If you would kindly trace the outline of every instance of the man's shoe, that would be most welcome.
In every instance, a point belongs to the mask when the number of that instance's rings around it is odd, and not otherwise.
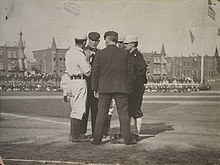
[[[132,138],[135,139],[137,140],[135,141],[141,141],[139,139],[139,135],[134,133],[132,133]]]
[[[124,144],[127,145],[132,145],[137,144],[137,140],[135,139],[134,139],[130,142]]]
[[[89,141],[91,142],[89,143],[96,145],[100,145],[102,143],[98,143],[93,140],[95,139],[93,139]]]
[[[73,138],[72,141],[73,142],[89,142],[90,140],[86,138],[82,138],[81,137],[77,138]]]

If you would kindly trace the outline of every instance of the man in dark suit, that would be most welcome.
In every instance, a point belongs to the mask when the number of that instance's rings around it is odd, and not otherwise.
[[[107,47],[99,51],[97,51],[95,59],[92,68],[92,89],[94,92],[95,96],[99,98],[98,105],[98,112],[96,120],[95,130],[94,134],[94,138],[92,142],[93,144],[97,145],[101,144],[102,139],[105,127],[105,122],[107,119],[109,109],[112,98],[114,98],[116,103],[117,109],[119,116],[121,130],[124,141],[126,145],[138,143],[134,140],[133,140],[131,136],[130,123],[130,119],[128,111],[128,97],[131,91],[131,88],[128,79],[128,57],[127,52],[123,49],[117,47],[118,37],[118,33],[111,31],[107,31],[104,36],[106,46]]]
[[[134,132],[138,140],[138,137],[140,133],[142,122],[143,113],[141,109],[143,97],[145,89],[145,85],[143,84],[147,83],[146,70],[147,72],[147,65],[144,59],[142,54],[138,51],[137,47],[138,45],[138,41],[137,36],[126,36],[124,42],[125,50],[129,51],[129,54],[131,62],[133,66],[134,75],[132,83],[132,92],[130,96],[129,97],[129,110],[130,118],[131,116],[134,120],[135,130],[135,132]]]
[[[87,100],[86,111],[83,116],[81,124],[81,133],[82,135],[86,134],[87,130],[88,120],[89,112],[91,112],[91,120],[92,132],[92,136],[94,135],[95,125],[96,118],[98,110],[98,99],[94,97],[93,90],[92,92],[91,85],[91,77],[88,77],[86,78],[87,82],[87,87],[88,91],[87,96]],[[88,61],[89,61],[90,65],[92,66],[95,56],[96,50],[97,52],[97,47],[100,41],[100,34],[97,32],[90,32],[88,35],[88,45],[84,48],[84,52]]]

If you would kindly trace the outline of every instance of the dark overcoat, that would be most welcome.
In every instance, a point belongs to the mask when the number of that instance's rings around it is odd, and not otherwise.
[[[99,93],[125,93],[129,94],[131,91],[131,89],[128,78],[128,57],[127,53],[124,49],[120,48],[119,48],[115,45],[108,45],[107,47],[103,49],[96,52],[96,56],[93,63],[92,70],[92,90],[95,91],[99,91]]]

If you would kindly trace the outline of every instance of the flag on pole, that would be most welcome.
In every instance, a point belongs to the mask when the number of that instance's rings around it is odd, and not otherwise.
[[[214,20],[215,20],[215,12],[210,5],[209,7],[208,5],[208,16]]]
[[[219,35],[220,37],[220,28],[218,26],[218,30],[217,35]]]
[[[191,43],[192,45],[193,43],[195,39],[195,38],[192,32],[191,31],[190,29],[190,33]]]

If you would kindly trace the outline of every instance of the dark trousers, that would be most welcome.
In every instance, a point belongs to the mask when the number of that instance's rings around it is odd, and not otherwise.
[[[87,89],[89,90],[87,96],[86,112],[84,114],[82,118],[81,127],[81,134],[85,134],[87,132],[88,118],[90,110],[91,108],[91,118],[92,134],[94,135],[95,126],[96,118],[98,110],[98,99],[94,97],[94,95],[91,89]]]
[[[128,94],[115,93],[111,93],[107,94],[108,93],[102,94],[104,93],[99,93],[98,109],[98,113],[97,115],[95,128],[94,139],[94,143],[96,144],[100,144],[102,140],[103,135],[105,128],[105,121],[107,120],[108,114],[109,109],[112,98],[114,98],[116,103],[118,113],[119,117],[120,124],[123,140],[124,138],[125,143],[127,143],[131,142],[132,138],[131,137],[130,123],[130,119],[128,111]]]
[[[145,88],[144,84],[136,84],[133,89],[132,93],[129,96],[129,102],[128,100],[129,104],[128,106],[129,112],[129,116],[134,118],[134,119],[143,117],[143,113],[141,109],[143,97],[145,89]]]
[[[75,139],[79,138],[80,134],[81,130],[80,132],[80,128],[81,120],[74,118],[70,118],[70,136],[74,139]]]

